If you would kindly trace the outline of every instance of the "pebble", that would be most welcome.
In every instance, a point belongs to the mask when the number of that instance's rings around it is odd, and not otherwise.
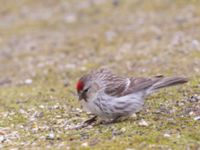
[[[142,126],[146,126],[147,127],[149,125],[143,118],[140,122],[139,120],[139,125]]]
[[[56,139],[55,138],[55,134],[54,133],[50,133],[47,135],[47,139],[52,140]]]
[[[84,143],[82,143],[81,146],[84,147],[88,147],[88,143],[86,142]]]
[[[194,48],[195,48],[199,49],[200,47],[200,42],[198,40],[194,39],[194,41],[193,39],[191,43],[193,47]]]
[[[40,105],[39,108],[44,109],[45,108],[44,105]]]
[[[64,20],[68,23],[75,23],[77,20],[77,16],[74,14],[68,14],[64,16]]]
[[[5,136],[1,135],[0,137],[0,141],[2,144],[5,140],[6,142],[6,140]]]
[[[20,109],[19,112],[19,113],[23,114],[27,114],[27,113],[24,109]]]
[[[76,108],[76,111],[81,113],[82,112],[84,111],[79,108]]]
[[[195,112],[191,111],[189,113],[190,116],[194,115],[194,113]]]
[[[126,130],[126,128],[121,128],[120,130],[121,132],[125,132]]]
[[[166,133],[162,136],[169,138],[167,137],[171,137],[171,135],[167,133]]]
[[[136,150],[133,148],[127,148],[124,150]]]
[[[24,82],[24,83],[29,85],[32,84],[33,80],[31,79],[26,79]]]
[[[69,81],[65,79],[63,82],[64,87],[67,87],[69,85]]]
[[[196,102],[200,101],[200,95],[194,94],[196,95],[191,96],[188,100],[190,102]]]

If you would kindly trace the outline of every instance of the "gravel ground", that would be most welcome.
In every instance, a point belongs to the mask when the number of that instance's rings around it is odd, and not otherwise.
[[[200,2],[193,0],[189,1],[183,0],[154,0],[150,1],[138,0],[114,0],[110,1],[102,0],[64,0],[60,1],[46,0],[41,1],[25,0],[6,1],[0,0],[1,4],[0,9],[0,116],[0,149],[11,149],[15,150],[22,149],[114,149],[130,150],[141,149],[185,149],[189,150],[200,149],[200,52]],[[162,74],[167,76],[178,75],[183,75],[190,78],[190,82],[184,85],[163,90],[149,97],[146,102],[143,110],[129,119],[115,124],[90,126],[86,128],[77,130],[72,129],[91,116],[82,110],[77,98],[75,88],[75,83],[80,76],[90,70],[101,66],[108,67],[119,74],[131,76],[152,76]]]

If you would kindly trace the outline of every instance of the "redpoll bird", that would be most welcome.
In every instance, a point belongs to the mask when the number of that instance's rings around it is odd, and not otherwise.
[[[77,83],[76,87],[78,95],[83,107],[88,111],[95,115],[94,117],[86,121],[86,123],[91,123],[95,121],[97,116],[105,120],[109,120],[113,122],[122,117],[128,117],[137,112],[141,110],[144,103],[145,98],[150,94],[162,88],[179,84],[185,83],[189,80],[183,77],[171,77],[157,76],[149,78],[144,78],[124,77],[113,74],[110,70],[106,69],[98,69],[87,74],[81,77]]]

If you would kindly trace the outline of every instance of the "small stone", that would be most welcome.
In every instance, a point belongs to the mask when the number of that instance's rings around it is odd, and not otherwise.
[[[179,134],[178,133],[177,138],[180,138],[182,136]]]
[[[53,133],[49,133],[46,138],[46,139],[50,140],[54,140],[55,138],[55,134]]]
[[[24,93],[20,93],[20,96],[23,97],[24,95]]]
[[[142,126],[146,126],[147,127],[149,125],[143,118],[140,122],[139,120],[139,125]]]
[[[58,104],[57,104],[52,107],[55,109],[60,109],[60,105]]]
[[[195,112],[191,111],[189,113],[190,116],[194,115],[194,113]]]
[[[77,15],[75,14],[68,14],[64,16],[64,20],[68,23],[73,23],[77,21]]]
[[[5,136],[1,135],[0,137],[0,141],[2,144],[5,140],[6,142],[6,140]]]
[[[39,108],[44,109],[45,108],[44,105],[40,105]]]
[[[193,39],[191,43],[193,47],[194,48],[195,48],[199,49],[200,47],[200,42],[198,40],[194,39],[194,41]]]
[[[75,69],[76,67],[76,65],[74,64],[67,64],[66,63],[65,68],[70,69]]]
[[[56,115],[55,118],[62,118],[62,116],[60,115]]]
[[[183,106],[186,105],[182,102],[178,102],[178,106]]]
[[[195,117],[194,118],[195,121],[200,120],[200,116],[197,116]]]
[[[20,109],[19,112],[22,114],[27,114],[27,113],[24,109]]]
[[[200,96],[196,94],[192,96],[187,100],[190,102],[196,102],[200,101]]]
[[[86,67],[84,67],[84,66],[79,69],[82,71],[86,71],[87,70]]]
[[[122,129],[119,131],[124,132],[126,131],[126,128],[120,128]]]
[[[88,147],[88,143],[86,142],[84,143],[82,143],[81,146],[84,147]]]
[[[32,84],[33,80],[32,82],[32,79],[26,79],[24,82],[24,83],[29,85]]]
[[[76,108],[76,111],[81,113],[82,112],[83,112],[80,108]]]
[[[127,148],[124,150],[136,150],[133,148]]]
[[[171,135],[167,133],[166,132],[163,136],[168,138],[172,136]]]
[[[64,87],[67,87],[69,85],[69,81],[65,79],[63,82]]]

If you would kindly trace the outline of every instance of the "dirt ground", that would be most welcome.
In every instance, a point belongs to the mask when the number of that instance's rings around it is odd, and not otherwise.
[[[0,118],[0,149],[92,149],[126,150],[145,149],[183,149],[192,150],[200,149],[200,0],[154,0],[150,1],[140,0],[63,0],[58,1],[48,0],[38,1],[30,0],[0,0]],[[79,77],[90,70],[101,66],[110,68],[116,73],[129,76],[152,76],[162,74],[168,76],[179,75],[191,78],[187,84],[162,90],[147,98],[143,111],[129,119],[115,124],[91,126],[78,130],[70,129],[91,116],[82,110],[76,96],[75,83]]]

